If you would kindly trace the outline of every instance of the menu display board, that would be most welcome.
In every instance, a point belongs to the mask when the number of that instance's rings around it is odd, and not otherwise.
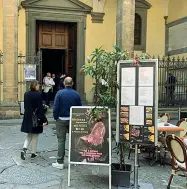
[[[158,109],[157,104],[157,98],[158,100],[157,93],[157,66],[158,68],[157,60],[148,60],[141,62],[140,60],[139,65],[135,65],[133,61],[121,61],[118,65],[118,79],[119,85],[118,100],[118,121],[119,127],[117,130],[120,132],[117,132],[119,137],[118,137],[120,142],[126,142],[144,144],[151,144],[156,143],[157,136],[155,136],[157,132],[157,113]]]
[[[70,135],[69,157],[69,161],[72,163],[93,164],[104,164],[109,165],[110,163],[110,144],[111,140],[110,129],[110,121],[109,110],[101,113],[102,115],[102,119],[98,120],[89,115],[93,107],[83,106],[81,107],[72,107],[71,112]]]

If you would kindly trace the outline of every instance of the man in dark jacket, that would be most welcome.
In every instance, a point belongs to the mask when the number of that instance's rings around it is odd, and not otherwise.
[[[175,89],[177,81],[176,77],[174,76],[172,75],[174,74],[169,73],[168,76],[168,80],[167,78],[165,89],[166,87],[166,94],[167,96],[166,101],[168,106],[170,101],[174,107],[174,103],[175,97],[174,98]]]
[[[57,162],[52,164],[52,166],[59,169],[63,169],[64,168],[64,164],[65,148],[66,134],[69,130],[70,110],[71,107],[74,106],[82,106],[81,99],[79,93],[72,89],[73,81],[71,77],[66,77],[64,81],[65,89],[59,90],[56,95],[55,98],[53,110],[53,116],[56,121],[56,128],[58,143],[58,155]]]

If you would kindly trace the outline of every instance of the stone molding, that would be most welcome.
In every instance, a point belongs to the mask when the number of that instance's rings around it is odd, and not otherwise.
[[[104,12],[104,8],[106,0],[92,0],[93,4],[93,10],[91,14],[92,18],[92,22],[95,23],[103,23],[103,18],[105,14]]]
[[[187,17],[182,17],[184,18],[181,18],[170,23],[166,24],[165,39],[165,55],[167,56],[171,56],[180,54],[187,53],[187,46],[183,47],[173,50],[169,50],[169,40],[170,32],[170,28],[175,27],[175,26],[183,24],[187,22]],[[180,35],[180,33],[177,34]]]
[[[67,10],[68,12],[73,11],[77,11],[81,12],[90,13],[92,9],[93,8],[85,4],[78,0],[45,0],[26,0],[21,2],[22,5],[25,9],[30,8],[35,8],[42,9],[46,8],[51,9],[54,11],[54,9],[57,10]]]
[[[92,12],[91,14],[92,18],[92,22],[95,23],[103,23],[103,18],[105,14],[105,13],[96,12]]]
[[[151,4],[149,3],[145,0],[136,0],[136,2],[135,7],[138,8],[148,9],[151,8]]]

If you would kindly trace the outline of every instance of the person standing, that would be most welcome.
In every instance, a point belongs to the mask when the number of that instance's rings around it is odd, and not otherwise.
[[[73,83],[73,81],[71,77],[66,77],[64,81],[65,88],[63,89],[58,91],[55,97],[55,99],[53,109],[53,116],[56,121],[56,130],[58,142],[58,155],[57,162],[52,164],[52,166],[59,169],[63,169],[64,168],[64,164],[65,148],[66,135],[69,131],[70,110],[70,108],[73,106],[82,106],[81,99],[79,93],[72,89]]]
[[[54,100],[56,94],[59,89],[59,79],[58,75],[52,74],[52,78],[55,84],[53,87],[53,95],[52,100]]]
[[[176,78],[173,74],[169,73],[168,76],[166,83],[166,87],[165,85],[167,98],[166,102],[167,100],[167,104],[168,106],[170,101],[171,102],[173,106],[174,104],[174,100],[175,100],[174,96],[176,84],[177,83],[177,79]]]
[[[23,146],[23,150],[21,152],[21,159],[24,160],[25,160],[26,154],[27,149],[31,142],[31,158],[35,158],[37,156],[36,151],[39,134],[43,132],[43,126],[47,125],[48,123],[47,119],[44,113],[44,108],[42,102],[42,94],[38,91],[39,89],[39,85],[38,81],[34,80],[33,80],[30,85],[30,91],[25,93],[24,96],[24,110],[25,108],[24,116],[21,128],[21,132],[27,133],[27,137],[26,138]],[[40,126],[36,127],[33,128],[33,119],[32,121],[33,112],[36,112],[37,117],[41,120],[40,122]]]
[[[59,81],[60,85],[60,89],[64,89],[65,88],[64,83],[65,78],[67,77],[66,74],[61,74],[60,79],[60,83]]]
[[[43,90],[44,94],[44,97],[46,105],[49,106],[50,100],[50,96],[51,90],[52,88],[55,84],[52,78],[51,77],[51,73],[48,72],[46,78],[45,76],[43,80],[44,88],[44,92]]]

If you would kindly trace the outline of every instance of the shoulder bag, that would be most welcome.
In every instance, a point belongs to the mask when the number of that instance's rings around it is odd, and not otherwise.
[[[38,118],[37,114],[38,108],[36,108],[32,113],[32,127],[35,128],[39,126],[43,126],[40,124],[41,122],[42,121]],[[28,99],[26,94],[26,96],[26,102]],[[30,105],[31,109],[33,109],[32,106],[31,107]],[[29,103],[28,101],[27,103]]]

